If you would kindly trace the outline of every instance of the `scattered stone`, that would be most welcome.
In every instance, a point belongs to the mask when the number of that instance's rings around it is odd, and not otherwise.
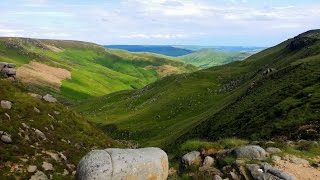
[[[37,113],[41,113],[41,112],[38,108],[34,107],[34,111]]]
[[[58,155],[59,153],[60,158],[64,160],[65,161],[67,161],[67,157],[62,153],[59,152]]]
[[[213,166],[215,162],[214,158],[210,157],[211,156],[206,156],[204,160],[203,165],[204,167],[208,167]]]
[[[48,178],[45,173],[42,172],[42,171],[38,171],[32,176],[31,176],[30,180],[48,180]]]
[[[168,175],[168,158],[165,152],[158,148],[129,149],[122,149],[110,148],[112,149],[98,150],[94,150],[87,154],[80,162],[77,167],[76,176],[76,180],[108,179],[152,179],[163,180],[167,179]]]
[[[273,147],[268,147],[266,150],[268,153],[273,154],[282,152],[281,149]]]
[[[63,176],[67,176],[69,174],[68,170],[64,169],[62,176],[63,174]]]
[[[35,129],[35,134],[36,132],[37,137],[39,137],[43,140],[46,140],[47,139],[44,133],[37,129]]]
[[[0,131],[1,140],[3,143],[10,144],[12,143],[12,139],[10,134],[6,133],[7,132]]]
[[[53,171],[54,169],[52,164],[47,162],[43,162],[42,167],[45,171]]]
[[[213,180],[224,180],[218,175],[214,175],[213,178]]]
[[[253,159],[264,158],[267,156],[267,152],[264,149],[259,146],[253,145],[247,145],[249,146],[244,146],[236,148],[232,150],[232,154],[237,158],[244,158]]]
[[[59,115],[61,113],[58,111],[53,111],[55,115]]]
[[[60,161],[59,155],[55,153],[47,151],[42,151],[42,153],[49,155],[51,158],[58,162]]]
[[[281,157],[279,156],[274,156],[276,155],[272,156],[272,160],[276,162],[276,161],[280,161],[281,159]]]
[[[272,167],[272,166],[267,163],[263,163],[261,164],[265,172],[268,173],[272,174],[272,175],[284,180],[295,180],[293,179],[295,178],[290,175],[282,171]]]
[[[12,103],[9,101],[5,100],[1,100],[1,105],[2,109],[5,109],[10,110],[12,107]]]
[[[200,152],[198,151],[194,151],[190,152],[186,154],[182,157],[182,163],[186,166],[194,165],[198,165],[198,166],[202,164],[202,159],[200,155]]]
[[[44,96],[43,95],[43,99],[48,102],[53,103],[57,102],[57,99],[52,96],[53,95],[47,94]]]
[[[33,97],[38,99],[42,99],[42,96],[38,94],[34,93],[28,93],[29,95]]]
[[[214,167],[210,167],[202,166],[204,167],[200,167],[199,170],[201,172],[205,172],[206,176],[212,177],[212,176],[216,175],[223,176],[223,173],[218,169]]]
[[[29,165],[27,169],[27,170],[29,173],[33,173],[37,170],[37,166],[31,165]]]
[[[309,165],[309,162],[306,160],[292,155],[288,155],[283,158],[283,159],[287,161],[289,161],[295,164],[308,165]]]
[[[52,130],[54,130],[54,126],[51,124],[50,126]]]
[[[30,127],[24,123],[21,123],[22,125],[25,129],[29,129]]]
[[[11,118],[9,114],[5,113],[5,115],[10,121],[11,119]]]

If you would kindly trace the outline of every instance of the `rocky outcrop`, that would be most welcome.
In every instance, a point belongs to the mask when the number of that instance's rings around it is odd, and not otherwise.
[[[9,78],[16,79],[16,71],[15,66],[16,68],[15,64],[12,64],[4,62],[0,62],[0,75],[5,76],[3,77]]]
[[[82,158],[80,162],[77,167],[76,180],[89,180],[94,179],[98,180],[111,179],[148,179],[163,180],[167,179],[168,175],[168,158],[166,153],[162,150],[158,148],[129,149],[115,149],[111,148],[113,149],[97,150],[92,151]]]

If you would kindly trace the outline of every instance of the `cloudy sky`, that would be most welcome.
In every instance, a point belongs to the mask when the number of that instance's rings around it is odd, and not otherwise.
[[[315,0],[193,0],[0,0],[0,36],[18,36],[39,38],[84,40],[101,44],[161,44],[184,45],[232,45],[255,46],[270,46],[278,43],[306,30],[320,28],[320,1]]]

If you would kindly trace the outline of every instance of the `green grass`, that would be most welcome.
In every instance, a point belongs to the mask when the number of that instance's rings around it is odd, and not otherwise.
[[[319,98],[320,54],[320,41],[298,49],[290,49],[290,44],[294,43],[305,37],[301,37],[289,40],[252,56],[245,60],[203,70],[189,74],[175,75],[163,78],[141,89],[129,91],[122,91],[87,101],[76,107],[77,111],[82,113],[88,117],[108,134],[115,138],[135,140],[142,146],[159,146],[170,150],[174,149],[176,145],[195,138],[214,140],[230,137],[235,137],[247,139],[267,139],[278,136],[285,136],[289,138],[296,138],[294,133],[300,126],[312,123],[319,123],[319,116],[316,112],[319,107]],[[262,72],[271,67],[276,71],[266,75]],[[306,94],[313,94],[309,99]]]
[[[181,62],[163,56],[159,56],[145,53],[131,53],[123,51],[105,49],[101,46],[95,44],[83,42],[73,41],[42,40],[18,38],[0,38],[0,61],[16,63],[19,67],[32,61],[37,61],[55,67],[63,68],[71,71],[72,75],[71,79],[64,80],[59,91],[50,93],[57,94],[64,100],[73,103],[92,97],[96,97],[122,90],[134,89],[141,88],[146,85],[153,82],[162,77],[168,75],[168,73],[157,71],[165,66],[171,67],[174,69],[171,73],[175,74],[194,71],[198,69],[191,65],[187,65]],[[48,87],[35,86],[46,90]],[[54,50],[49,47],[53,47],[59,50]]]
[[[23,85],[18,83],[14,83],[4,80],[0,80],[0,100],[7,100],[11,101],[13,105],[11,110],[4,110],[0,107],[0,130],[12,134],[13,144],[5,144],[0,141],[0,157],[1,167],[6,162],[10,162],[23,165],[23,168],[27,168],[30,165],[37,165],[40,170],[43,161],[48,160],[53,164],[56,170],[54,173],[57,175],[67,168],[64,163],[58,163],[41,153],[44,151],[62,152],[68,159],[68,163],[77,164],[81,158],[93,148],[122,147],[119,143],[108,137],[101,131],[88,122],[85,118],[57,103],[48,103],[38,99],[34,98],[27,94]],[[13,172],[9,172],[8,168],[0,167],[0,178],[11,177],[17,175],[26,179],[31,175],[24,172],[21,174]],[[44,141],[39,140],[31,128],[36,128],[45,133],[48,140]],[[30,128],[28,130],[23,127],[22,123],[27,124]],[[29,134],[30,141],[24,139],[26,133]],[[79,149],[74,146],[78,143],[84,146]],[[28,162],[22,162],[20,158],[29,158]],[[38,108],[41,112],[36,114],[34,107]],[[62,141],[62,139],[71,141],[70,144]],[[9,121],[5,114],[9,114],[11,118]],[[25,130],[19,136],[19,129]],[[54,111],[60,112],[60,114],[55,114]],[[50,129],[52,125],[55,129]],[[36,156],[37,153],[41,156]]]
[[[189,54],[182,56],[177,57],[184,62],[194,65],[201,68],[209,68],[209,67],[221,65],[229,63],[236,61],[240,61],[245,59],[251,55],[252,54],[247,53],[235,52],[221,52],[209,49],[206,49],[199,51]]]

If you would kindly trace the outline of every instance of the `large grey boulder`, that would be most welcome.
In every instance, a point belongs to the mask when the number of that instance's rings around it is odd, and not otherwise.
[[[249,146],[244,146],[236,148],[232,150],[232,154],[237,158],[241,158],[256,159],[265,158],[267,156],[267,152],[262,148],[260,146],[252,145],[247,145]]]
[[[202,164],[202,159],[199,151],[193,151],[191,152],[190,152],[186,154],[182,157],[182,162],[185,166],[196,165],[198,166]]]
[[[162,150],[158,148],[127,149],[122,149],[110,148],[112,149],[98,150],[94,150],[87,154],[80,162],[77,167],[76,176],[76,180],[103,180],[112,179],[116,180],[125,179],[148,179],[163,180],[167,179],[168,175],[168,158],[166,153]]]
[[[1,105],[2,109],[6,109],[10,110],[12,107],[12,103],[9,101],[5,100],[1,100]]]

